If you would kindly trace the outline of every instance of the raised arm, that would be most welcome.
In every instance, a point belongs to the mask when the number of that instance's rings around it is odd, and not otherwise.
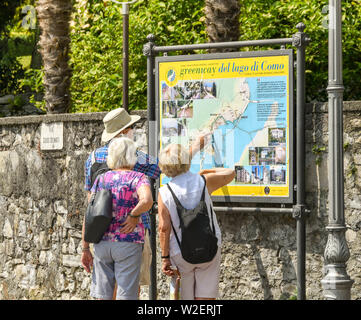
[[[191,158],[198,152],[203,149],[206,144],[208,139],[210,135],[210,133],[203,133],[198,136],[189,148],[189,153]]]
[[[162,258],[162,267],[161,265],[162,272],[169,276],[174,275],[174,271],[172,271],[171,267],[171,263],[169,257],[169,243],[171,231],[171,219],[170,214],[167,208],[163,202],[160,193],[158,195],[158,212],[159,224],[158,228],[159,234],[159,239],[161,251],[161,256],[166,258]]]
[[[234,169],[222,168],[215,168],[211,169],[202,170],[198,173],[201,175],[204,175],[205,179],[206,179],[207,187],[209,194],[211,194],[216,190],[226,185],[232,181],[234,179],[235,175],[235,171]]]

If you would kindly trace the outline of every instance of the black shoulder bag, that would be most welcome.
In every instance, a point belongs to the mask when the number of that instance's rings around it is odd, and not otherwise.
[[[96,192],[92,195],[86,211],[85,221],[84,240],[90,243],[98,243],[101,239],[108,228],[112,220],[112,191],[108,189],[104,189],[97,191],[98,185],[100,178],[103,178],[103,184],[104,182],[104,177],[105,176],[101,175],[97,182],[96,188]]]

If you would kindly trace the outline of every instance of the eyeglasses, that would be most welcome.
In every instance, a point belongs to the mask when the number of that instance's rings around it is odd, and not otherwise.
[[[135,129],[135,125],[134,124],[130,126],[129,126],[125,129],[122,131],[134,130]]]

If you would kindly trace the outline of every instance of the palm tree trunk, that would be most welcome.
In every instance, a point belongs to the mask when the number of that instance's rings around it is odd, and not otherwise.
[[[206,31],[208,36],[209,42],[217,42],[238,41],[240,36],[239,27],[240,4],[240,0],[205,0],[205,15]],[[219,51],[223,52],[232,51],[231,49],[212,49],[211,52],[215,52]]]
[[[71,71],[68,63],[69,57],[70,38],[69,31],[69,26],[72,8],[72,0],[38,0],[36,4],[37,15],[41,32],[39,44],[44,70],[44,79],[43,83],[45,88],[45,94],[44,98],[46,102],[46,107],[49,113],[65,113],[69,111],[70,105],[70,89]]]

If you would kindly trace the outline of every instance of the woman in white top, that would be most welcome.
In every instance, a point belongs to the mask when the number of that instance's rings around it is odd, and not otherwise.
[[[172,228],[172,223],[180,240],[181,238],[181,231],[179,227],[179,218],[177,212],[177,208],[173,197],[167,186],[164,186],[159,189],[158,202],[159,224],[159,232],[162,261],[162,272],[171,277],[175,274],[171,267],[172,265],[177,267],[181,275],[181,299],[186,300],[213,300],[217,298],[218,294],[220,265],[221,259],[220,254],[221,234],[214,211],[212,210],[215,232],[218,242],[218,251],[214,258],[209,262],[198,264],[190,264],[182,258],[180,249]],[[205,195],[205,199],[208,209],[212,203],[210,196],[212,192],[229,183],[234,179],[235,173],[234,169],[219,168],[204,170],[197,174],[189,172],[191,156],[185,148],[178,144],[171,144],[161,151],[159,157],[159,166],[164,174],[172,178],[169,185],[184,208],[189,209],[195,208],[199,203],[204,186],[204,181],[201,175],[205,177],[206,184]]]

